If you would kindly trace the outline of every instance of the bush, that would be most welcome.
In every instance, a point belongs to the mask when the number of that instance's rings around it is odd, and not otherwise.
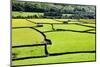
[[[68,21],[65,21],[62,23],[67,24],[68,24]]]

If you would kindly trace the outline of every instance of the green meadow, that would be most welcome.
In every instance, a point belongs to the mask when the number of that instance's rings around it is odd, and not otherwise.
[[[91,61],[95,61],[95,50],[96,52],[95,45],[95,21],[92,19],[82,19],[79,21],[78,21],[75,19],[70,20],[68,23],[63,23],[64,21],[68,21],[69,19],[27,19],[29,20],[23,19],[12,19],[12,46],[20,46],[27,45],[42,44],[46,43],[45,41],[45,37],[39,32],[41,32],[45,35],[47,39],[51,40],[52,44],[49,45],[48,43],[47,48],[49,54],[61,53],[65,53],[60,55],[54,56],[50,55],[47,57],[37,58],[33,58],[21,60],[16,60],[12,62],[12,66],[23,65],[28,65],[43,64],[60,63],[78,62]],[[24,47],[16,48],[12,48],[12,53],[15,53],[16,55],[15,59],[16,58],[28,57],[37,56],[45,56],[45,51],[44,46],[33,46],[29,47]],[[83,22],[86,22],[84,23],[82,25],[81,22],[81,21]],[[39,24],[43,26],[40,27],[38,26]],[[52,24],[53,26],[54,29],[52,29]],[[77,24],[81,24],[80,26]],[[34,28],[36,29],[31,29]],[[87,22],[85,21],[89,21]],[[91,24],[90,22],[91,20]],[[38,30],[40,31],[37,31]]]

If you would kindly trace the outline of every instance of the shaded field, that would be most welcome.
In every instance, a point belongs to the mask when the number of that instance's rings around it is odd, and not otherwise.
[[[65,19],[29,19],[27,20],[23,19],[14,19],[12,20],[12,46],[29,45],[39,44],[43,44],[45,43],[43,35],[37,31],[33,29],[28,28],[17,28],[19,27],[32,27],[44,33],[46,37],[46,38],[51,40],[52,44],[47,46],[48,51],[50,55],[48,57],[34,58],[27,59],[21,60],[17,60],[12,62],[12,65],[16,66],[17,65],[30,65],[41,64],[56,63],[73,62],[90,61],[95,61],[95,31],[95,24],[87,24],[85,23],[81,25],[73,24],[63,24],[63,20]],[[32,47],[14,48],[12,48],[12,52],[15,53],[17,58],[31,56],[29,57],[36,56],[45,56],[44,46],[34,46]],[[58,23],[58,24],[54,24],[53,26],[55,30],[52,29],[52,25],[50,25],[54,23]],[[44,26],[41,27],[37,26],[38,24],[39,23]],[[80,23],[80,22],[75,20],[75,23]],[[88,33],[86,32],[94,32],[94,34]],[[74,23],[74,20],[70,21],[73,23]],[[83,33],[79,31],[86,31]],[[18,27],[15,29],[13,29],[14,27]],[[60,22],[62,24],[59,24]],[[57,21],[58,20],[59,20],[61,21]],[[57,54],[59,55],[54,55]],[[31,22],[29,21],[33,21]],[[46,23],[48,24],[45,24]],[[91,27],[92,26],[94,27]],[[76,31],[78,32],[75,32]],[[84,53],[81,53],[82,52]],[[69,53],[71,54],[68,54]]]
[[[80,19],[80,22],[88,23],[92,24],[96,23],[96,20],[94,19],[85,19],[87,20],[83,19]]]
[[[16,12],[12,12],[12,17],[20,17],[18,16],[22,17],[26,17],[33,16],[34,17],[35,16],[39,17],[37,16],[43,16],[44,14],[45,13],[41,13],[29,12],[18,12],[14,11]]]

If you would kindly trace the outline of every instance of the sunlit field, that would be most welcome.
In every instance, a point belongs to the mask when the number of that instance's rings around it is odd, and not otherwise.
[[[95,23],[93,19],[92,24],[87,22],[88,23],[82,23],[76,19],[72,20],[70,18],[70,21],[67,20],[69,19],[26,19],[12,19],[12,47],[21,46],[25,46],[26,44],[28,47],[22,47],[12,48],[12,52],[16,55],[14,58],[14,59],[19,58],[28,57],[41,56],[45,56],[45,47],[43,46],[31,46],[30,48],[28,45],[32,45],[45,44],[45,36],[44,38],[43,33],[45,35],[47,39],[51,40],[52,44],[48,44],[47,47],[47,48],[49,55],[46,57],[37,58],[33,58],[21,60],[16,60],[12,62],[14,66],[21,65],[29,65],[42,64],[53,63],[76,62],[93,61],[95,61],[95,32],[96,34],[95,27]],[[63,23],[64,21],[68,21],[68,22],[69,23]],[[90,20],[88,19],[88,21],[92,21]],[[42,31],[43,34],[41,34]],[[40,27],[39,25],[40,23]],[[70,23],[71,22],[73,23]],[[55,55],[56,54],[58,55]]]

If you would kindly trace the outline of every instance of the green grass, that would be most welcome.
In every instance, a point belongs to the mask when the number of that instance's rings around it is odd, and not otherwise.
[[[52,19],[28,19],[31,21],[38,23],[63,23]]]
[[[77,21],[77,19],[57,19],[55,20],[61,21],[61,22],[70,20],[71,21]]]
[[[96,32],[96,29],[92,30],[88,32]]]
[[[92,26],[96,27],[96,25],[94,24],[84,24],[82,25]]]
[[[28,57],[39,56],[45,56],[44,47],[45,46],[37,46],[33,47],[28,47],[20,48],[16,48],[12,49],[12,53],[15,53],[16,54],[16,58]]]
[[[91,51],[95,50],[95,35],[93,34],[83,33],[69,32],[65,31],[67,32],[53,32],[49,33],[51,32],[47,33],[46,34],[47,38],[52,40],[52,45],[47,47],[49,48],[48,49],[50,53],[57,53],[70,52],[85,51]]]
[[[21,45],[25,45],[29,44],[30,45],[35,44],[39,44],[44,43],[44,38],[40,33],[35,30],[28,28],[23,28],[19,29],[13,29],[12,32],[12,45],[15,46]]]
[[[92,29],[91,28],[78,25],[72,24],[65,24],[61,25],[54,25],[54,28],[57,29],[61,29],[70,30],[83,31],[88,29]]]
[[[80,19],[81,22],[90,23],[94,23],[95,25],[95,22],[96,24],[95,19]]]
[[[12,27],[29,27],[36,26],[36,24],[30,22],[24,19],[12,19]]]
[[[61,25],[57,24],[55,24],[53,25],[56,30],[59,29],[71,30],[80,31],[84,31],[90,29],[94,29],[92,28],[86,27],[78,25],[72,24],[59,24]],[[49,24],[43,24],[43,27],[39,27],[35,28],[37,29],[44,32],[44,31],[48,31],[52,30],[52,26]],[[91,25],[88,24],[88,26],[94,26],[90,24]]]
[[[33,59],[35,58],[23,60],[17,61],[13,61],[12,64],[15,65],[28,65],[41,64],[47,64],[51,63],[49,64],[54,63],[63,63],[76,62],[90,61],[95,61],[95,53],[81,53],[77,54],[68,54],[57,56],[51,56],[44,58],[43,58]]]
[[[60,53],[69,52],[86,51],[93,51],[97,50],[95,48],[95,34],[85,33],[76,32],[68,31],[60,31],[56,32],[58,31],[53,32],[55,31],[51,32],[44,33],[47,37],[49,39],[52,41],[52,45],[48,45],[48,49],[49,53]],[[79,53],[75,54],[67,54],[56,56],[50,56],[43,58],[34,58],[23,60],[14,61],[13,60],[12,65],[22,65],[39,64],[56,63],[68,62],[72,62],[89,61],[95,61],[95,53]],[[12,46],[16,46],[32,44],[36,44],[45,43],[44,38],[40,33],[35,30],[28,28],[22,28],[20,29],[12,29]],[[45,55],[44,52],[44,47],[40,46],[41,47],[31,47],[17,48],[13,48],[12,51],[13,52],[17,54],[17,58],[21,57],[34,56],[40,56]],[[60,25],[54,24],[54,28],[57,29],[62,29],[71,30],[82,31],[90,29],[94,29],[93,31],[94,33],[95,31],[95,28],[92,28],[78,25],[70,24],[64,24]],[[15,27],[36,26],[36,24],[30,22],[25,20],[26,19],[13,19],[12,26],[13,27]],[[37,23],[62,23],[62,21],[59,21],[61,22],[55,20],[49,19],[28,19],[30,20]],[[51,25],[49,24],[43,24],[43,27],[37,27],[35,28],[41,31],[48,31],[52,30]],[[83,25],[95,26],[95,24],[85,24]],[[58,20],[63,20],[61,19],[60,19]],[[92,31],[90,31],[88,32],[92,32]]]
[[[35,28],[43,32],[45,31],[49,31],[52,30],[51,25],[49,24],[43,24],[43,27],[37,27]]]
[[[20,16],[24,17],[37,15],[38,16],[43,16],[44,14],[45,13],[41,13],[29,12],[12,12],[12,16],[15,17]]]

